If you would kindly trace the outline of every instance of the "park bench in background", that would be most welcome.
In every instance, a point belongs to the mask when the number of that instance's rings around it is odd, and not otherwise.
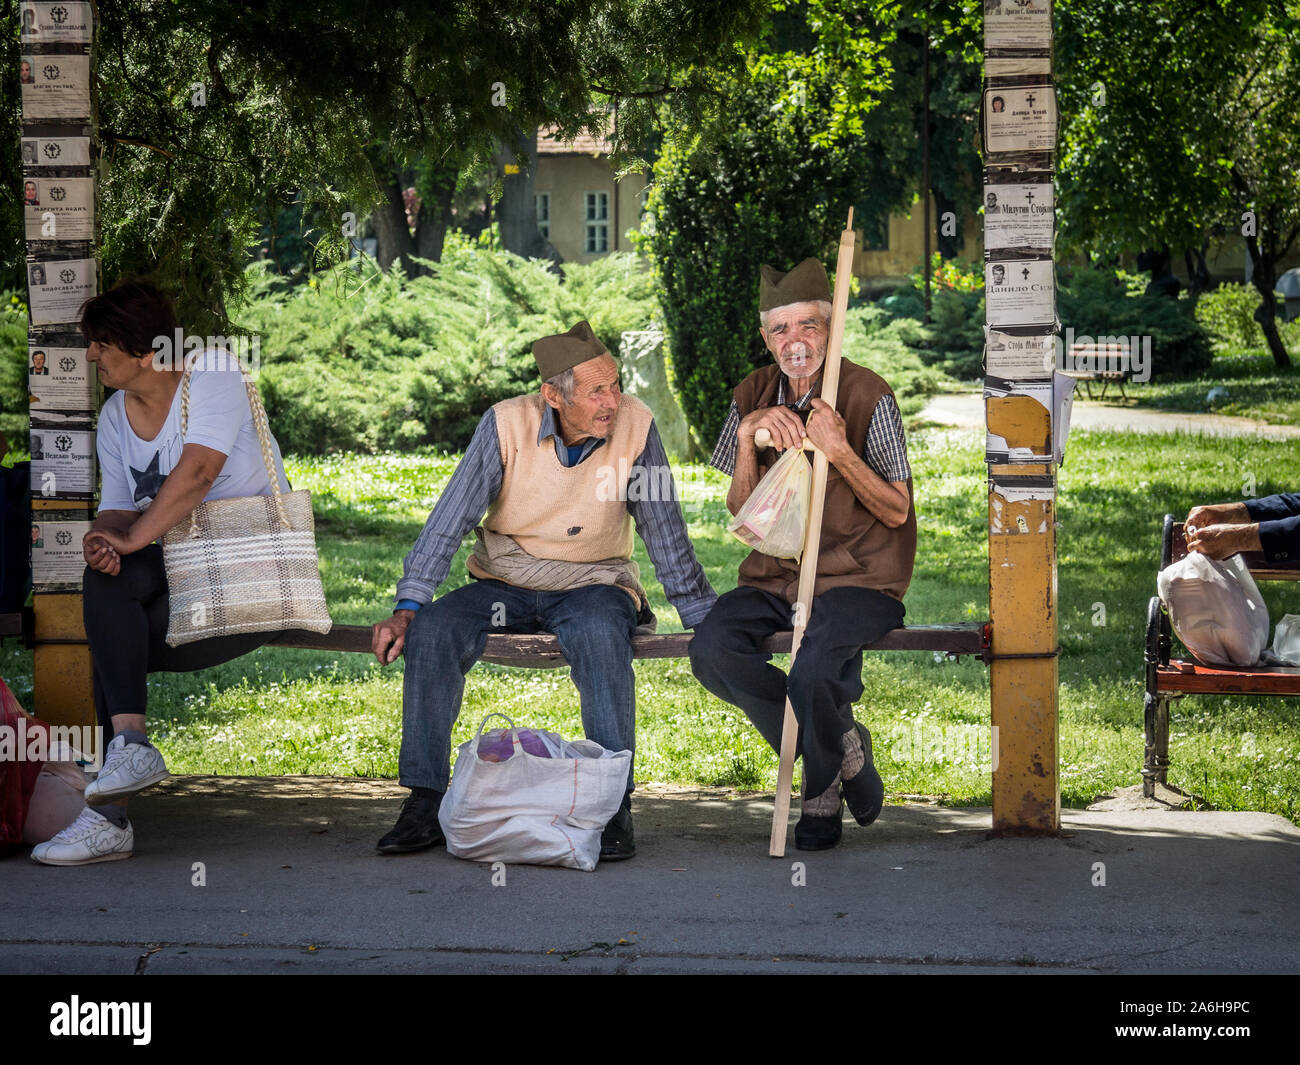
[[[901,627],[892,631],[866,650],[908,650],[937,652],[956,658],[966,655],[979,655],[987,664],[990,660],[990,625],[986,622]],[[489,636],[482,662],[529,668],[557,668],[567,665],[556,638],[551,634],[528,635],[501,634]],[[371,652],[371,627],[336,625],[328,634],[293,630],[281,633],[271,642],[274,646],[367,653]],[[634,659],[685,657],[693,633],[691,632],[633,636]],[[774,653],[789,653],[793,633],[783,631],[766,641],[765,649]]]
[[[1158,596],[1150,598],[1147,623],[1145,657],[1146,690],[1144,706],[1145,728],[1145,752],[1143,772],[1143,795],[1153,797],[1157,783],[1166,784],[1168,766],[1169,706],[1172,699],[1188,694],[1243,694],[1277,696],[1300,696],[1300,667],[1213,667],[1191,660],[1171,659],[1172,633],[1169,617]],[[1255,580],[1300,580],[1300,562],[1268,563],[1260,552],[1242,554]],[[1164,519],[1159,571],[1187,556],[1183,524],[1167,514]]]
[[[1125,385],[1132,375],[1132,369],[1126,365],[1123,369],[1102,369],[1101,367],[1120,364],[1121,358],[1127,363],[1127,348],[1080,344],[1073,344],[1070,349],[1071,365],[1077,366],[1081,363],[1098,368],[1093,370],[1062,370],[1065,375],[1083,383],[1089,399],[1093,398],[1092,388],[1094,383],[1101,383],[1101,399],[1105,398],[1107,388],[1112,384],[1117,385],[1122,399],[1126,399]]]

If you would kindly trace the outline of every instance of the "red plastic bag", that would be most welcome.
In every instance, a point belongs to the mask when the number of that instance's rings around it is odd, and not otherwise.
[[[27,758],[29,747],[38,747],[43,752],[48,750],[48,726],[25,712],[4,682],[0,679],[0,854],[22,845],[23,828],[35,783],[44,763],[43,759]],[[45,742],[38,745],[29,744],[26,738],[41,730],[46,731]]]

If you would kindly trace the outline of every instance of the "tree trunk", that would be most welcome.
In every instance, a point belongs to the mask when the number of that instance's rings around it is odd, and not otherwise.
[[[537,160],[537,134],[534,126],[528,135],[519,132],[516,148],[503,147],[499,157],[503,164],[517,166],[518,173],[506,173],[503,182],[503,193],[497,209],[503,249],[526,258],[546,258],[558,265],[562,260],[550,242],[543,238],[537,226],[535,195],[535,184]]]
[[[932,189],[937,223],[937,249],[944,261],[957,258],[961,237],[960,225],[955,234],[944,235],[944,214],[951,213],[956,219],[958,206],[956,201],[946,195],[943,191],[936,187]]]
[[[1208,267],[1206,257],[1210,241],[1206,239],[1200,248],[1185,248],[1184,255],[1189,282],[1189,295],[1194,301],[1202,293],[1209,290],[1212,279]]]
[[[415,242],[415,253],[421,258],[436,262],[440,261],[447,231],[452,221],[452,203],[459,176],[459,168],[453,164],[437,169],[431,176],[432,186],[423,197],[417,216]],[[411,277],[429,273],[428,267],[412,264],[413,271],[408,271]]]
[[[388,272],[394,263],[400,260],[409,277],[412,264],[409,259],[414,247],[406,217],[402,188],[397,171],[388,169],[381,171],[375,169],[376,183],[387,201],[376,206],[371,216],[377,239],[377,261],[382,271]]]
[[[1274,292],[1276,280],[1276,261],[1273,255],[1260,249],[1257,235],[1246,236],[1247,249],[1252,263],[1252,283],[1260,294],[1261,303],[1254,313],[1254,318],[1259,324],[1278,369],[1287,370],[1291,368],[1290,359],[1277,328],[1276,319],[1276,298]]]

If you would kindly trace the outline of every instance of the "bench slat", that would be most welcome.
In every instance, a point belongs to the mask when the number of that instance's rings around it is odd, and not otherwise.
[[[1187,660],[1172,660],[1168,666],[1160,665],[1156,672],[1157,691],[1196,694],[1218,694],[1223,693],[1269,695],[1300,695],[1300,667],[1267,667],[1253,668],[1231,667],[1214,667]]]
[[[890,631],[868,650],[915,650],[962,654],[982,654],[987,646],[986,623],[967,623],[904,627]],[[557,668],[567,665],[554,634],[495,634],[488,637],[483,661],[496,664],[538,668]],[[371,628],[367,626],[336,625],[327,635],[293,629],[279,634],[270,644],[283,647],[369,653],[371,649]],[[633,636],[634,658],[685,658],[692,634],[685,632]],[[773,653],[789,653],[793,633],[785,632],[770,637],[763,647]]]
[[[20,611],[13,613],[0,613],[0,638],[23,635],[23,615]]]

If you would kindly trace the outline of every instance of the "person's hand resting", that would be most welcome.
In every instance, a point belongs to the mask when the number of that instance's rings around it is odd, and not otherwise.
[[[120,572],[121,564],[120,554],[109,542],[104,533],[92,531],[83,538],[83,556],[88,566],[96,571],[115,576]]]
[[[372,650],[380,664],[386,666],[395,661],[403,651],[407,629],[415,614],[409,610],[398,610],[390,617],[372,626]]]
[[[1262,550],[1258,523],[1246,524],[1219,524],[1200,527],[1190,524],[1185,527],[1185,538],[1188,550],[1204,554],[1208,557],[1221,560],[1241,552]]]

